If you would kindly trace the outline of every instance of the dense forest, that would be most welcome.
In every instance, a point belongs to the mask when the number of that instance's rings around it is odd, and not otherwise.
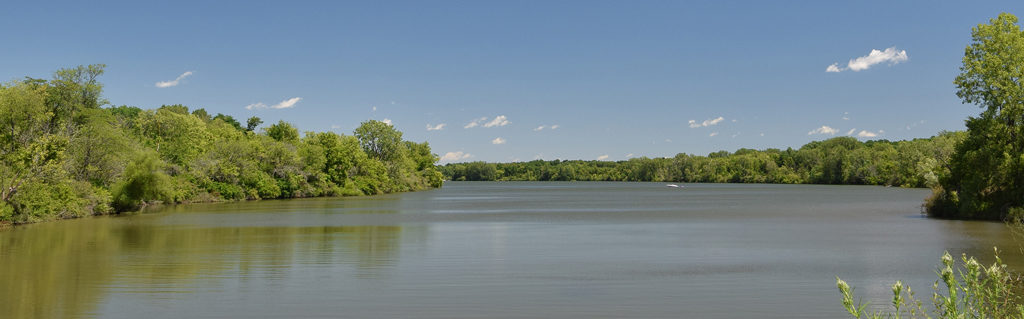
[[[106,107],[98,77],[103,74],[104,65],[90,65],[58,70],[50,80],[32,78],[0,84],[0,224],[23,223],[136,210],[147,204],[256,199],[367,195],[418,190],[441,186],[441,175],[434,165],[438,158],[427,144],[401,140],[403,135],[389,124],[372,120],[362,123],[351,136],[329,132],[300,132],[290,124],[282,121],[259,129],[263,121],[255,116],[243,123],[226,114],[212,115],[202,108],[192,110],[182,105],[166,105],[150,111],[131,106]]]
[[[938,182],[938,177],[948,173],[947,164],[956,144],[964,138],[964,132],[946,132],[932,138],[893,142],[882,140],[861,142],[851,137],[840,137],[809,143],[798,149],[771,149],[763,150],[741,149],[734,152],[721,151],[702,156],[681,153],[671,158],[636,158],[625,161],[538,161],[507,163],[490,163],[478,162],[451,164],[440,167],[446,179],[478,181],[630,181],[748,183],[804,183],[885,185],[909,187],[935,187]]]

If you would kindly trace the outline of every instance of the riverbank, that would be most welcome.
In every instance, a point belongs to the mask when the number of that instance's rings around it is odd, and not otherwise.
[[[98,80],[106,65],[91,65],[58,70],[50,80],[28,78],[24,80],[0,85],[0,122],[6,128],[0,132],[0,224],[20,224],[133,211],[151,202],[174,203],[386,194],[440,187],[442,179],[434,164],[438,159],[427,144],[403,140],[403,134],[388,123],[371,120],[362,123],[349,135],[332,132],[304,132],[284,121],[265,126],[259,117],[251,117],[243,124],[230,115],[209,113],[203,108],[192,109],[178,104],[147,110],[132,106],[115,106],[101,98],[103,86]]]

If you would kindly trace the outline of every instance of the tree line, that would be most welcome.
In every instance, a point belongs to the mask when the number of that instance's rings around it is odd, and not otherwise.
[[[402,140],[402,133],[386,123],[372,120],[363,123],[350,135],[327,132],[308,132],[301,134],[292,124],[282,121],[258,130],[263,121],[256,117],[249,118],[244,125],[230,115],[220,114],[212,115],[202,108],[192,110],[182,105],[166,105],[148,111],[132,106],[102,107],[110,103],[102,98],[102,85],[98,80],[105,66],[100,64],[58,70],[50,80],[32,78],[0,84],[0,223],[25,223],[135,210],[155,202],[170,203],[325,196],[355,196],[419,190],[440,186],[443,178],[434,165],[438,158],[427,144]]]
[[[959,76],[955,77],[956,94],[964,104],[973,104],[983,109],[979,115],[969,117],[965,122],[967,130],[963,132],[944,132],[932,138],[893,142],[883,140],[862,142],[847,136],[809,143],[798,149],[739,150],[732,153],[723,151],[703,156],[679,154],[671,158],[641,158],[615,162],[587,161],[539,161],[497,164],[480,162],[449,164],[440,168],[446,179],[457,180],[626,181],[857,184],[932,188],[933,192],[924,205],[929,215],[944,218],[1024,221],[1024,79],[1024,32],[1018,24],[1018,17],[1008,13],[1002,13],[995,18],[972,29],[972,41],[965,49]]]
[[[506,163],[492,163],[476,162],[449,164],[440,167],[446,179],[473,181],[628,181],[738,183],[804,183],[827,184],[884,185],[907,187],[933,187],[938,185],[938,177],[948,173],[947,164],[956,144],[964,138],[965,132],[945,132],[931,138],[892,142],[884,140],[862,142],[852,137],[839,137],[809,143],[799,148],[755,150],[751,149],[740,149],[734,152],[720,151],[705,156],[680,153],[673,157],[657,158],[635,158],[623,161],[602,161],[562,160]]]

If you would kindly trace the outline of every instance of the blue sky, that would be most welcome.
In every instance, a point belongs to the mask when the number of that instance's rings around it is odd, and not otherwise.
[[[220,2],[22,2],[8,3],[0,13],[0,28],[5,29],[0,52],[0,80],[15,80],[25,76],[48,77],[56,68],[105,62],[105,97],[114,104],[153,108],[163,104],[182,104],[240,118],[258,116],[268,123],[285,120],[304,130],[349,133],[365,119],[389,120],[411,140],[427,142],[448,161],[522,161],[536,159],[621,159],[753,148],[786,148],[836,136],[897,140],[931,136],[943,130],[963,130],[963,120],[980,109],[960,103],[952,84],[972,27],[1004,12],[1024,15],[1024,2],[838,1],[704,1],[600,1]],[[826,72],[833,65],[842,72]]]

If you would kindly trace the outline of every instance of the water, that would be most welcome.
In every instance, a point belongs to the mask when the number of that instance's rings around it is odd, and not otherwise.
[[[177,206],[132,216],[93,218],[28,225],[0,233],[0,318],[554,318],[844,318],[834,282],[837,275],[852,283],[864,300],[880,306],[888,304],[888,287],[897,278],[909,283],[927,303],[941,252],[975,254],[990,263],[992,245],[1002,248],[1005,261],[1016,268],[1023,260],[1008,230],[1000,223],[933,220],[920,217],[920,206],[928,190],[856,186],[693,184],[677,190],[657,183],[521,183],[449,182],[440,190],[363,198],[286,200]]]

